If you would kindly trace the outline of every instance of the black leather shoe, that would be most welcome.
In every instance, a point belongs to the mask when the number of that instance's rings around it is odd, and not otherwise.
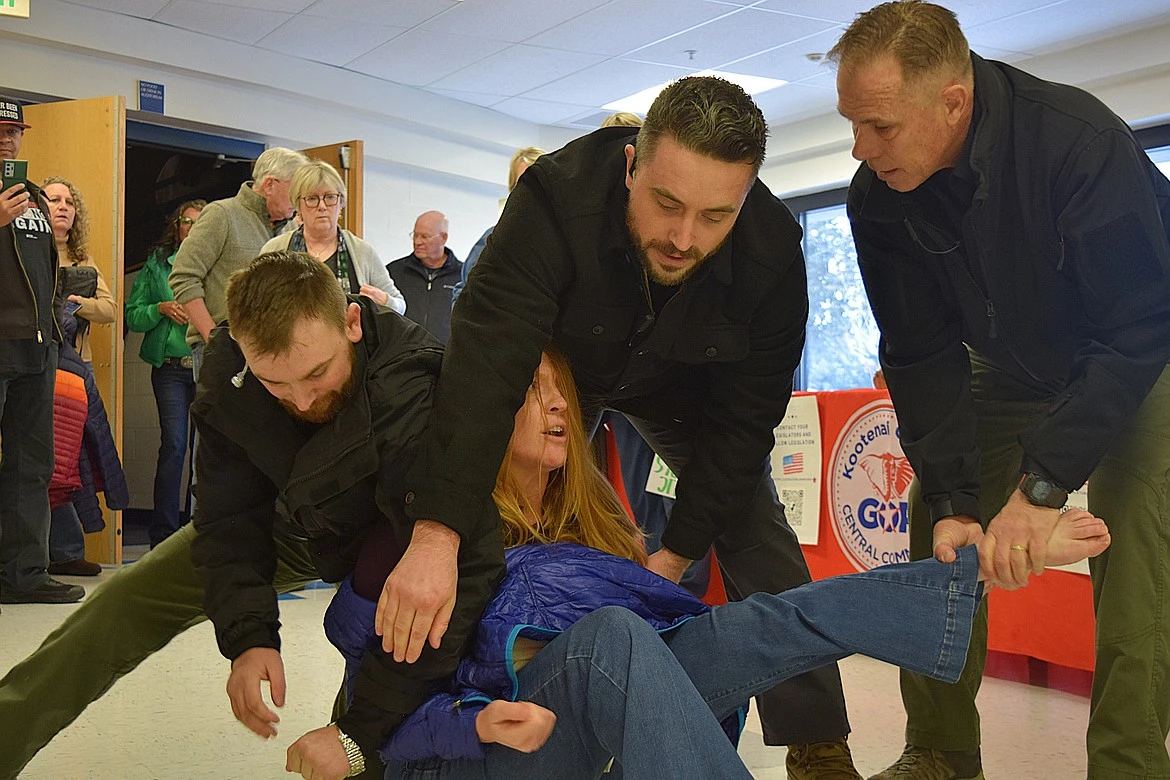
[[[82,599],[85,594],[85,589],[77,585],[71,585],[49,578],[46,582],[37,588],[29,591],[15,591],[6,587],[0,594],[0,603],[7,604],[52,603],[74,603]]]
[[[72,576],[91,577],[100,575],[102,571],[101,565],[81,558],[55,563],[51,563],[48,567],[48,574],[58,576]]]

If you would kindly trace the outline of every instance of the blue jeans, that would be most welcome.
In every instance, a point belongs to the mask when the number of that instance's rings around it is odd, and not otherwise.
[[[548,645],[519,673],[519,697],[555,711],[558,719],[549,741],[529,755],[491,744],[483,761],[428,762],[413,767],[388,766],[386,780],[452,780],[524,777],[599,778],[612,756],[626,778],[665,777],[681,780],[750,776],[718,722],[749,699],[783,681],[858,652],[951,683],[962,672],[974,614],[982,595],[975,547],[961,549],[954,565],[931,560],[890,566],[815,582],[774,595],[758,593],[717,608],[659,637],[645,622],[621,607],[606,607],[588,615]]]
[[[54,345],[48,349],[45,368],[37,374],[0,374],[0,493],[0,579],[4,588],[20,593],[35,590],[47,582],[48,550],[50,519],[48,488],[54,466],[53,431],[53,411],[57,350]]]
[[[194,397],[196,386],[192,369],[169,365],[152,369],[151,379],[159,416],[161,439],[154,482],[153,511],[149,532],[150,542],[152,549],[180,528],[181,512],[186,502],[181,495],[186,457],[189,449],[193,451],[193,427],[189,425],[189,409]]]
[[[51,510],[51,520],[49,540],[49,558],[51,563],[62,563],[83,559],[85,555],[85,540],[83,527],[75,507],[70,501]]]
[[[758,486],[748,506],[735,512],[733,522],[727,522],[713,545],[728,601],[738,601],[753,593],[778,593],[807,583],[812,579],[794,530],[790,529],[771,474],[769,459],[765,458],[760,466]],[[831,663],[762,693],[755,698],[765,745],[795,745],[840,739],[850,732],[839,670]],[[687,391],[678,395],[644,396],[613,404],[676,475],[683,475],[695,449],[704,421],[704,405]],[[607,400],[582,396],[582,407],[588,430],[593,431]]]

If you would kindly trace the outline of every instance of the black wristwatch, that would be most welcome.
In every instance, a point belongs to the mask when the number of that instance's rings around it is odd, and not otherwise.
[[[1067,502],[1069,492],[1045,477],[1032,473],[1027,473],[1023,478],[1019,486],[1021,492],[1030,503],[1036,506],[1060,509],[1064,507]]]

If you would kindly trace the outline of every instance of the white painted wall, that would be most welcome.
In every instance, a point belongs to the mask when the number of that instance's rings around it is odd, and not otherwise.
[[[1039,77],[1079,86],[1096,96],[1134,128],[1170,121],[1170,24],[1140,30],[1059,53],[1024,59],[1011,63]],[[775,193],[783,197],[810,193],[847,185],[858,165],[850,156],[851,138],[848,123],[837,115],[816,117],[792,124],[773,128],[766,162],[760,176]]]
[[[300,149],[360,137],[366,144],[365,234],[386,257],[393,258],[411,251],[407,235],[418,213],[433,208],[449,214],[452,249],[462,257],[487,226],[495,222],[498,198],[504,194],[508,160],[514,148],[542,143],[545,135],[540,127],[489,110],[339,69],[147,22],[52,0],[38,0],[31,20],[0,18],[0,42],[6,63],[20,63],[0,74],[0,87],[71,99],[116,94],[126,95],[128,107],[136,108],[137,80],[151,80],[166,85],[166,116],[240,131],[239,136]]]

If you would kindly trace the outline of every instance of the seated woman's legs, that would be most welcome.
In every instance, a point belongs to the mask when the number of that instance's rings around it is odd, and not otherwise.
[[[954,680],[963,668],[972,619],[982,591],[978,579],[978,556],[974,546],[961,550],[955,564],[943,564],[933,560],[880,568],[873,571],[824,579],[776,595],[755,594],[742,601],[729,603],[687,622],[666,637],[668,645],[718,719],[724,717],[755,694],[783,680],[859,652],[942,680]]]
[[[828,578],[775,595],[756,594],[743,601],[721,606],[680,626],[666,637],[666,642],[718,719],[726,716],[752,696],[778,682],[857,652],[945,682],[953,682],[963,670],[973,617],[982,594],[977,548],[972,545],[958,549],[955,563],[943,564],[934,559],[882,567],[871,571]],[[1110,542],[1104,522],[1079,509],[1063,513],[1049,540],[1049,561],[1056,566],[1100,554]],[[960,531],[956,531],[955,542],[962,545]]]
[[[534,753],[523,753],[495,744],[488,746],[484,761],[447,761],[436,775],[431,768],[417,773],[392,766],[386,778],[507,778],[524,777],[599,778],[612,757],[622,768],[625,778],[668,777],[675,780],[750,777],[730,740],[659,636],[645,621],[621,607],[605,607],[585,617],[539,652],[518,674],[520,699],[538,704],[556,713],[558,719],[547,742]]]

